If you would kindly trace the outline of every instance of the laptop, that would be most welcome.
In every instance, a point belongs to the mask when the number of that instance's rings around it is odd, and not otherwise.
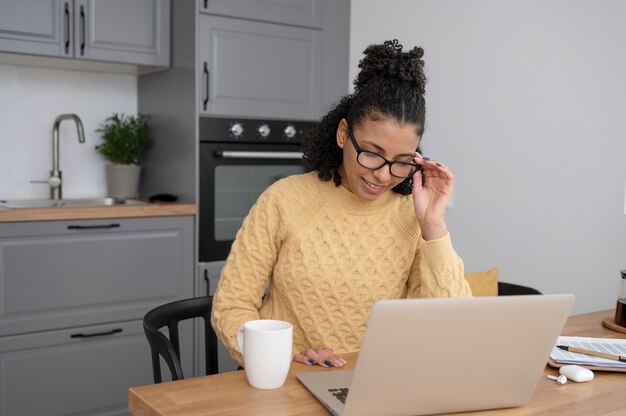
[[[324,371],[297,374],[297,378],[335,416],[368,415],[424,415],[522,406],[529,401],[543,372],[552,349],[574,303],[572,294],[463,298],[382,300],[376,303],[371,311],[355,370],[331,369]]]

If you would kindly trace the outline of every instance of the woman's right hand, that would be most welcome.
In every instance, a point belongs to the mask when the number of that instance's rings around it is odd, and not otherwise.
[[[415,212],[424,240],[434,240],[442,237],[447,233],[447,229],[444,218],[451,199],[454,181],[454,175],[447,167],[440,163],[429,158],[424,158],[420,153],[416,152],[414,156],[414,162],[422,166],[423,170],[417,170],[413,176],[413,190],[412,194]],[[424,184],[422,187],[422,175],[424,175]]]
[[[333,350],[329,348],[311,348],[293,356],[293,361],[310,365],[314,365],[316,364],[325,367],[341,367],[348,362],[343,358],[335,354]]]

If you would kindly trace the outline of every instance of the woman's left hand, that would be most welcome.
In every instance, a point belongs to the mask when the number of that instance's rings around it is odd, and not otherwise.
[[[325,367],[341,367],[347,363],[345,359],[335,354],[333,350],[329,348],[309,348],[308,350],[298,353],[293,356],[293,361],[311,365],[315,365],[316,364]]]
[[[412,195],[416,216],[421,227],[422,235],[425,240],[431,240],[443,237],[447,231],[444,217],[453,192],[454,175],[448,168],[441,163],[422,156],[416,152],[414,162],[423,166],[425,182],[422,187],[422,174],[419,169],[413,176],[413,190]]]

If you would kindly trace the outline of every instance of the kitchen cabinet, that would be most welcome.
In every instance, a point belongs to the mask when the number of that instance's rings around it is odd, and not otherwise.
[[[321,43],[322,35],[320,30],[201,14],[199,18],[199,54],[201,67],[199,83],[202,87],[201,102],[201,114],[283,119],[318,119],[320,115],[321,55]]]
[[[280,23],[290,25],[307,27],[322,28],[322,0],[316,0],[278,1],[272,0],[198,0],[200,12],[205,13],[247,19]]]
[[[138,112],[160,116],[152,118],[151,124],[155,146],[145,158],[146,171],[142,175],[141,194],[150,195],[166,189],[174,189],[182,201],[198,202],[198,181],[199,117],[216,117],[287,120],[291,119],[316,121],[342,97],[349,93],[349,46],[350,0],[271,0],[207,0],[199,0],[172,2],[172,65],[168,70],[142,74],[138,80]],[[305,25],[288,24],[290,11],[304,4],[313,9],[313,14],[321,16],[319,28]],[[257,13],[267,6],[275,15],[272,24]],[[227,9],[218,9],[227,4],[234,7]]]
[[[194,296],[194,222],[191,216],[167,217],[0,223],[0,321],[0,416],[31,414],[70,415],[126,415],[127,387],[153,383],[149,346],[144,334],[141,319],[148,310],[163,303]],[[183,332],[182,341],[185,374],[193,374],[193,331],[190,325]]]
[[[169,67],[170,55],[170,0],[4,0],[0,6],[0,52],[55,57],[159,67]]]
[[[61,56],[66,43],[71,39],[69,12],[65,14],[64,2],[60,0],[43,1],[33,0],[5,0],[0,5],[0,51],[7,52],[26,53],[40,55]]]
[[[0,395],[2,402],[0,413],[4,416],[31,415],[68,415],[103,414],[126,415],[126,399],[128,386],[152,384],[150,353],[140,320],[112,324],[6,337],[0,337],[0,366],[2,373],[0,380]],[[78,338],[74,336],[83,333],[113,333],[90,338]]]

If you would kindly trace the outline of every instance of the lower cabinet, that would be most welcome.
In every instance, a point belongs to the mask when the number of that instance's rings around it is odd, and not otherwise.
[[[150,349],[143,331],[142,316],[153,307],[172,301],[193,296],[194,276],[194,235],[193,216],[9,223],[0,223],[0,416],[44,415],[49,416],[97,416],[128,415],[127,407],[128,387],[153,383]],[[186,376],[193,375],[193,327],[182,325],[181,332],[183,370]],[[169,372],[162,364],[164,380],[169,379]]]
[[[153,383],[149,347],[143,332],[142,321],[138,321],[111,324],[0,338],[0,392],[1,414],[7,416],[30,415],[128,415],[127,406],[128,387]]]

